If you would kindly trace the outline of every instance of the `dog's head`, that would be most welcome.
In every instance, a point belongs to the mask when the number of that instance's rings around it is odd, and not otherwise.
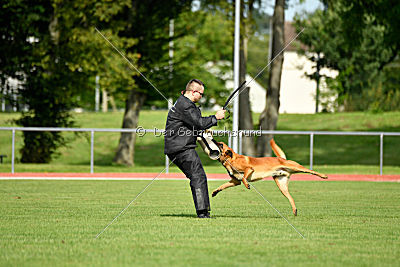
[[[219,159],[221,162],[227,159],[233,158],[234,152],[234,151],[223,142],[217,142],[218,146],[219,147],[221,151],[221,155]]]

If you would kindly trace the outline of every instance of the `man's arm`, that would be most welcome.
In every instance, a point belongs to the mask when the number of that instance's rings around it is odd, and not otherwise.
[[[208,117],[203,117],[201,116],[201,112],[196,108],[192,106],[185,109],[182,115],[182,119],[185,123],[194,127],[195,129],[204,130],[216,125],[217,125],[217,121],[218,119],[222,119],[224,116],[225,111],[223,110],[218,111],[216,114]]]

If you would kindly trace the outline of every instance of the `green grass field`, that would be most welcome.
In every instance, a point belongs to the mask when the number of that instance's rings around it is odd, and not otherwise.
[[[379,174],[379,136],[314,136],[314,169],[326,173],[346,173]],[[317,114],[301,115],[297,114],[281,114],[278,123],[278,130],[315,131],[371,131],[400,132],[400,112],[374,113],[355,113]],[[94,161],[94,172],[160,172],[166,163],[163,153],[163,138],[150,134],[137,139],[136,147],[135,166],[122,166],[113,164],[112,162],[119,139],[119,133],[95,133]],[[76,135],[66,132],[65,137],[70,141],[68,146],[60,149],[59,156],[54,158],[51,164],[20,164],[18,150],[22,147],[23,143],[21,132],[17,132],[16,145],[17,150],[15,172],[90,172],[90,133]],[[309,166],[309,137],[297,135],[278,135],[274,137],[278,144],[282,147],[289,159],[295,160],[305,166]],[[86,128],[121,128],[123,112],[113,113],[89,113],[75,114],[75,118],[79,127]],[[400,137],[384,137],[383,174],[400,174]],[[167,111],[141,111],[139,126],[148,129],[164,129]],[[0,131],[0,154],[8,155],[4,163],[0,165],[0,172],[11,172],[11,131]],[[199,152],[208,172],[225,172],[218,162],[210,160],[201,152]],[[0,113],[0,126],[13,126],[12,119],[18,118],[18,114]],[[254,121],[258,122],[258,114],[254,114]],[[223,123],[215,129],[223,129]],[[171,167],[171,171],[179,171],[176,169]],[[218,140],[225,139],[218,136]]]
[[[311,182],[291,181],[291,191],[300,214],[294,218],[289,204],[272,181],[264,181],[253,184],[280,210],[307,239],[303,239],[253,190],[248,191],[242,187],[230,188],[212,199],[212,214],[215,219],[206,220],[195,217],[188,181],[165,181],[157,180],[97,239],[93,239],[150,181],[6,181],[0,182],[0,266],[202,266],[206,265],[219,266],[399,266],[400,248],[400,183],[356,182],[335,182],[325,181]],[[210,191],[220,185],[224,181],[209,181]]]

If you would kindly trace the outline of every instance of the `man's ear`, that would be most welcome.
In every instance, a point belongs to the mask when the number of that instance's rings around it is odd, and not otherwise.
[[[231,150],[227,150],[225,153],[225,155],[231,157],[232,159],[233,155],[233,154]]]

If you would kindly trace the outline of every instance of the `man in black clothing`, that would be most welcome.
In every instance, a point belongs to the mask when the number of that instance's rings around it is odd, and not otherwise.
[[[193,79],[188,82],[185,90],[175,103],[173,107],[169,110],[165,130],[165,145],[164,152],[180,169],[190,181],[190,185],[198,218],[210,218],[210,205],[208,191],[207,178],[200,159],[196,151],[196,140],[199,133],[213,126],[217,125],[217,121],[224,118],[225,114],[225,110],[218,110],[215,115],[207,117],[202,117],[200,109],[194,104],[202,98],[204,91],[204,83],[197,79]]]

